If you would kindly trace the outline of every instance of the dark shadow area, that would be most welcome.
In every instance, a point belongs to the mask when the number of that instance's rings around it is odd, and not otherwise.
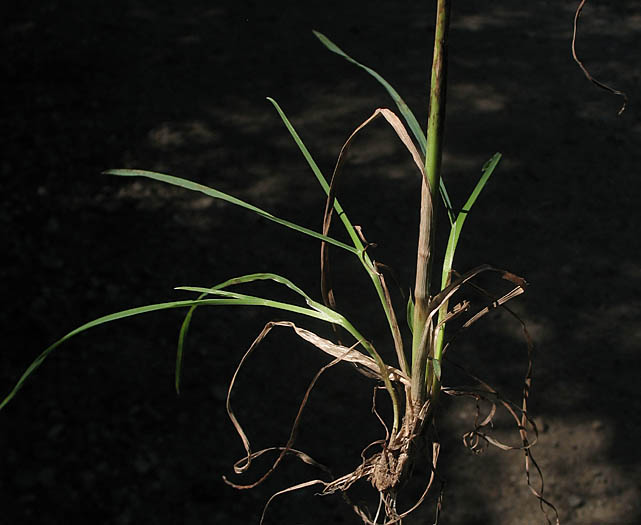
[[[393,107],[385,92],[363,72],[325,50],[310,32],[316,28],[389,80],[423,120],[433,24],[431,5],[409,2],[261,2],[246,0],[189,3],[116,0],[108,3],[49,0],[2,7],[3,141],[0,229],[6,250],[0,270],[3,297],[0,387],[3,396],[35,356],[57,338],[86,321],[117,310],[183,297],[172,288],[183,285],[207,286],[240,274],[268,271],[284,275],[319,298],[318,244],[231,206],[151,182],[100,175],[106,168],[131,167],[163,171],[214,186],[309,228],[321,230],[324,195],[266,96],[278,100],[327,176],[347,135],[378,107]],[[637,391],[641,360],[641,243],[637,232],[641,155],[641,11],[637,1],[588,2],[582,16],[577,51],[594,75],[631,96],[627,112],[617,118],[620,100],[589,84],[569,53],[575,5],[542,0],[525,3],[457,1],[453,15],[444,176],[455,203],[463,203],[488,157],[501,150],[504,159],[466,223],[455,265],[461,271],[486,262],[525,276],[532,286],[513,306],[527,322],[537,347],[531,408],[542,432],[534,453],[546,476],[547,496],[557,505],[564,525],[629,524],[641,522],[640,398]],[[13,524],[114,523],[184,524],[257,523],[265,501],[276,491],[320,475],[289,460],[259,489],[238,492],[222,483],[244,451],[225,412],[225,391],[238,361],[265,323],[287,315],[235,307],[197,310],[186,350],[183,394],[173,391],[173,365],[182,312],[163,312],[100,327],[61,346],[0,415],[0,522]],[[418,176],[395,134],[379,121],[355,141],[338,196],[355,224],[362,225],[374,258],[393,267],[405,294],[413,282],[418,216]],[[441,474],[447,481],[441,524],[449,525],[545,523],[524,481],[522,455],[491,450],[477,458],[462,447],[460,437],[473,422],[473,407],[460,400],[447,400],[442,411]],[[328,359],[283,328],[271,334],[242,374],[233,403],[256,449],[285,442],[307,383]],[[341,364],[325,374],[312,394],[296,445],[341,476],[359,464],[361,449],[385,433],[370,411],[373,383]],[[518,396],[527,356],[517,322],[497,312],[460,338],[450,354],[499,389]],[[352,259],[333,251],[337,303],[384,355],[393,355],[384,320],[367,277]],[[359,523],[340,497],[315,498],[313,488],[275,500],[265,523]],[[428,503],[406,523],[432,523],[434,506]],[[300,318],[296,321],[330,339],[331,331]],[[518,438],[499,422],[496,435]],[[250,482],[269,464],[265,461],[247,476]],[[405,303],[398,292],[399,317]]]

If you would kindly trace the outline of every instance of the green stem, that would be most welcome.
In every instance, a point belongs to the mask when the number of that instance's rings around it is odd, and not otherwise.
[[[445,289],[451,283],[451,274],[453,258],[458,240],[458,235],[460,232],[460,225],[456,222],[451,229],[444,259],[441,278],[441,290]],[[437,334],[434,346],[434,353],[433,358],[440,366],[442,358],[445,332],[445,324],[441,325],[447,314],[449,301],[445,301],[439,310],[437,321],[437,326],[440,325],[441,327]],[[440,391],[440,377],[435,376],[431,382],[430,389],[430,394],[432,399],[436,399]],[[425,370],[429,380],[430,369]]]
[[[426,382],[431,383],[432,367],[427,363],[432,342],[421,345],[422,338],[428,314],[429,297],[432,266],[435,224],[435,211],[432,206],[435,190],[440,184],[444,120],[446,105],[447,41],[451,0],[438,0],[429,101],[429,115],[427,128],[426,169],[426,180],[422,181],[421,200],[421,209],[415,290],[414,328],[413,332],[411,388],[413,402],[418,405],[423,403],[427,394]],[[425,373],[426,365],[428,369],[427,378]]]

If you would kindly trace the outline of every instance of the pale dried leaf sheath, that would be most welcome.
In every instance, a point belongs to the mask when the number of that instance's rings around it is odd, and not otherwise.
[[[349,348],[342,345],[337,345],[328,340],[324,339],[312,332],[299,327],[290,322],[285,322],[275,323],[281,326],[289,326],[302,338],[326,353],[335,357],[341,357],[342,361],[350,362],[362,366],[380,378],[380,369],[373,359],[357,350],[353,347]],[[409,378],[399,370],[391,366],[387,366],[390,381],[400,382],[404,384],[409,384]]]
[[[434,297],[429,303],[425,312],[426,316],[423,334],[418,346],[419,351],[426,348],[431,339],[435,339],[437,335],[436,331],[430,329],[432,318],[436,315],[443,304],[447,301],[465,284],[479,274],[486,271],[491,271],[506,274],[507,272],[493,267],[489,265],[485,264],[472,269],[464,274]],[[419,352],[424,354],[424,360],[427,359],[427,352]],[[420,369],[423,370],[425,362]]]
[[[425,310],[429,300],[428,282],[431,269],[430,262],[433,232],[432,228],[434,221],[434,214],[432,194],[432,189],[429,184],[427,177],[423,171],[424,175],[421,185],[421,202],[419,232],[419,236],[417,248],[417,273],[414,291],[415,310],[414,308],[415,322],[420,319],[422,323],[427,315]],[[421,334],[417,333],[416,337]]]
[[[503,305],[508,301],[525,292],[524,288],[517,286],[509,292],[489,305],[485,307],[477,313],[464,324],[462,328],[467,328],[477,321],[482,317],[493,309]]]
[[[471,303],[467,300],[465,300],[460,303],[456,304],[445,316],[441,322],[437,324],[437,329],[440,329],[446,324],[460,315],[468,311]]]

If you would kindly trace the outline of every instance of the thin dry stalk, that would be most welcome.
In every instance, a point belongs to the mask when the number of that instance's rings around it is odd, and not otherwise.
[[[623,98],[623,102],[617,114],[620,115],[625,111],[628,101],[627,94],[621,91],[615,89],[599,81],[592,76],[577,55],[576,50],[576,41],[578,22],[579,17],[587,0],[582,0],[576,10],[573,22],[573,32],[571,44],[571,49],[573,58],[580,68],[588,80],[590,80],[594,85],[613,94]]]

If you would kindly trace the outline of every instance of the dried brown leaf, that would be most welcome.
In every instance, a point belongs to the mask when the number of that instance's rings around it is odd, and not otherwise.
[[[574,60],[578,65],[588,80],[590,80],[594,85],[613,94],[623,98],[623,103],[618,112],[619,116],[625,111],[628,100],[626,93],[615,89],[599,81],[592,76],[577,55],[576,50],[576,41],[578,22],[579,17],[587,0],[582,0],[576,10],[573,23],[573,32],[571,46],[572,55]]]
[[[303,411],[311,392],[319,378],[326,370],[342,361],[352,362],[366,369],[380,379],[379,367],[374,360],[355,349],[359,342],[350,348],[335,344],[318,336],[312,332],[298,327],[290,321],[268,322],[243,356],[236,369],[228,389],[226,405],[228,415],[241,440],[246,451],[246,457],[238,461],[234,465],[235,474],[242,474],[248,470],[253,460],[267,451],[280,450],[278,457],[269,469],[256,482],[248,484],[237,484],[223,477],[224,481],[231,486],[238,489],[251,489],[263,482],[277,467],[287,454],[294,454],[300,459],[310,464],[316,464],[316,462],[299,451],[295,451],[292,447]],[[231,394],[239,372],[249,357],[271,330],[277,326],[290,327],[303,339],[309,342],[319,349],[335,358],[332,362],[322,367],[316,374],[310,383],[300,404],[297,414],[293,423],[287,443],[284,447],[274,447],[256,452],[252,452],[250,442],[235,414],[231,406]],[[389,367],[390,379],[407,383],[408,379],[399,370]]]

